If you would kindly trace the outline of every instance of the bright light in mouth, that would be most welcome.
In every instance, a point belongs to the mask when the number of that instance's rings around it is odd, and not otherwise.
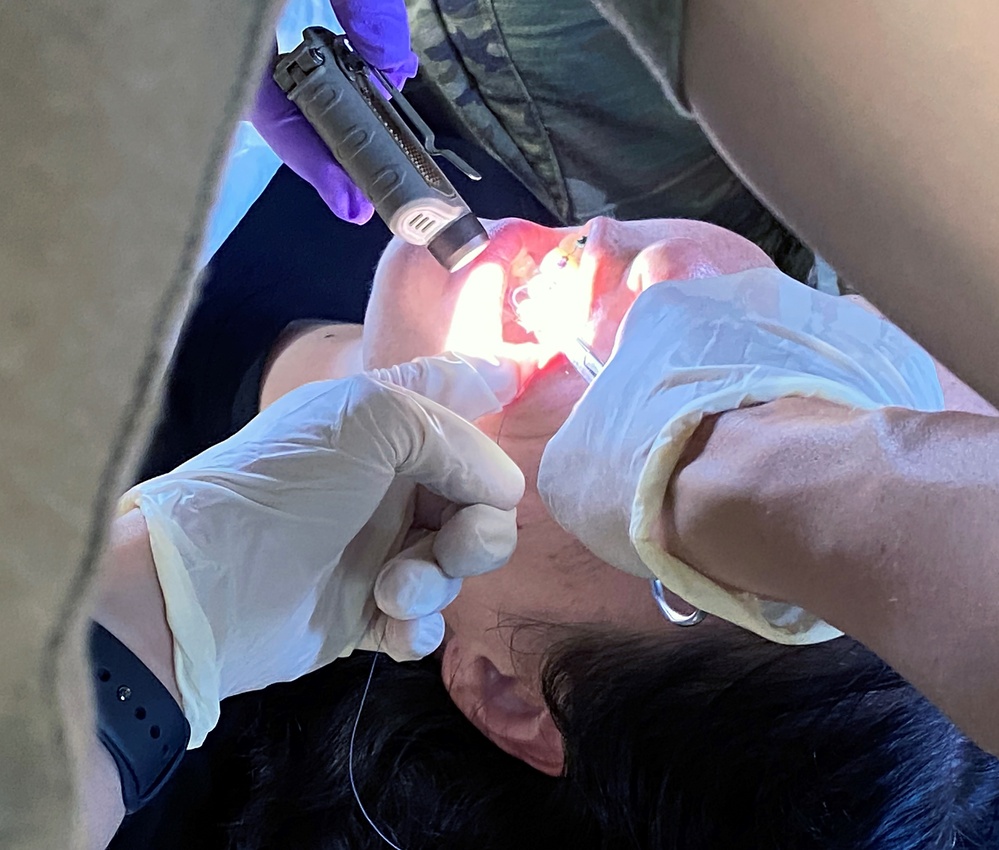
[[[525,251],[508,265],[496,261],[480,262],[467,275],[456,298],[451,324],[445,340],[446,349],[481,356],[495,356],[504,338],[504,318],[508,328],[512,320],[541,346],[540,363],[546,363],[578,338],[591,343],[590,310],[592,297],[590,277],[580,272],[577,261],[586,238],[574,236],[542,257],[539,263]]]
[[[471,272],[457,299],[450,328],[445,341],[447,350],[482,356],[495,355],[496,351],[490,351],[489,346],[498,342],[502,337],[502,308],[506,285],[506,271],[499,263],[487,262],[479,265]]]
[[[510,290],[509,300],[519,325],[534,336],[543,347],[561,351],[577,337],[589,342],[592,335],[590,319],[591,292],[579,270],[578,264],[572,255],[567,255],[564,249],[557,248],[545,255],[539,266],[526,259],[516,271],[525,280]]]

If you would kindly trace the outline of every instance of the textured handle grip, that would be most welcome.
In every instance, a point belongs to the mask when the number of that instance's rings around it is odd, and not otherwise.
[[[356,72],[345,39],[317,26],[304,31],[302,44],[279,60],[273,78],[300,110],[353,181],[371,201],[379,215],[396,235],[415,245],[425,245],[444,228],[470,210],[413,133],[375,87],[358,61]],[[347,72],[341,64],[351,63]]]

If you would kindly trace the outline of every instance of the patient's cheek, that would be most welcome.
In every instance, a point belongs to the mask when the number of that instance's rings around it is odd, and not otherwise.
[[[668,280],[680,280],[699,279],[718,276],[727,273],[720,266],[715,257],[708,252],[702,242],[687,238],[675,238],[656,243],[643,250],[636,258],[629,272],[628,287],[637,294],[654,284]]]
[[[490,439],[498,443],[502,428],[502,424],[506,415],[505,411],[477,418],[474,423],[476,427],[486,435]]]
[[[656,283],[668,280],[694,280],[732,274],[756,268],[775,268],[774,264],[762,249],[737,234],[717,228],[712,228],[706,238],[675,237],[652,244],[639,253],[630,269],[628,285],[637,293]]]
[[[365,368],[382,368],[409,361],[415,357],[439,353],[444,350],[444,340],[448,323],[445,313],[449,310],[446,295],[448,275],[424,248],[412,247],[395,238],[384,254],[375,273],[372,291],[365,317],[363,340],[363,358]]]

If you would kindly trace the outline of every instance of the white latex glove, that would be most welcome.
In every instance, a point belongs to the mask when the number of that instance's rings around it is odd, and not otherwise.
[[[466,420],[497,411],[517,393],[516,368],[447,355],[347,379],[307,384],[283,396],[232,437],[165,475],[133,487],[119,502],[122,514],[137,506],[145,518],[174,643],[174,662],[186,715],[192,727],[191,746],[198,746],[218,720],[220,698],[298,677],[358,648],[382,649],[398,660],[416,659],[435,650],[443,637],[442,610],[457,594],[462,578],[504,565],[516,545],[515,506],[523,495],[524,479],[516,464]],[[419,486],[442,498],[430,498],[432,517],[421,516],[423,531],[413,525]]]
[[[544,451],[538,477],[538,491],[555,520],[604,561],[637,576],[660,578],[665,586],[690,604],[781,643],[811,643],[838,636],[840,632],[797,607],[723,589],[668,553],[660,520],[667,485],[684,446],[704,416],[785,396],[813,396],[856,407],[900,406],[923,410],[941,410],[943,399],[932,358],[899,329],[849,301],[812,290],[773,269],[760,269],[717,278],[656,284],[638,297],[619,329],[613,354]]]

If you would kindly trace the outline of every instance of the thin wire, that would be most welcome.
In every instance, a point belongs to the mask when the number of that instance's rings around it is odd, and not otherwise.
[[[403,850],[383,833],[368,814],[362,802],[355,782],[353,766],[355,741],[360,719],[371,685],[381,646],[380,644],[374,653],[366,684],[364,688],[351,734],[349,747],[348,764],[349,778],[354,798],[362,814],[371,827],[380,838],[395,850]]]

